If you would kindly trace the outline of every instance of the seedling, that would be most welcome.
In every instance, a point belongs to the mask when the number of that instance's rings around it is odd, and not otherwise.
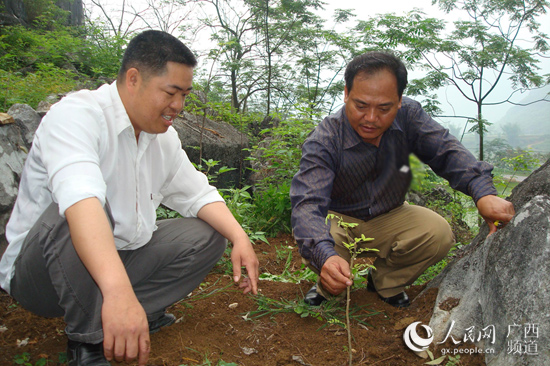
[[[361,266],[356,266],[355,263],[356,258],[361,254],[368,251],[378,251],[378,249],[359,246],[360,244],[372,241],[375,238],[368,238],[362,232],[360,237],[351,237],[350,230],[359,224],[345,222],[342,217],[332,214],[328,214],[326,220],[328,225],[328,220],[337,219],[338,226],[345,230],[347,241],[342,243],[348,250],[350,254],[350,268],[352,272],[352,280],[354,280],[359,271],[367,269],[364,267],[373,268],[375,267],[369,264]],[[353,357],[352,340],[349,311],[351,299],[351,286],[348,286],[346,290],[346,327],[348,338],[348,343],[349,365],[351,366]]]

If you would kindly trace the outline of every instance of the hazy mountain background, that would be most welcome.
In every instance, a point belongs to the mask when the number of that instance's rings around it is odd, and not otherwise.
[[[488,128],[489,132],[486,136],[486,143],[494,139],[498,138],[506,140],[510,146],[517,148],[529,149],[533,152],[548,154],[550,153],[550,95],[550,86],[541,89],[528,91],[523,98],[515,98],[519,104],[524,104],[533,103],[525,106],[514,105],[508,108],[506,112],[497,120],[491,121],[493,124]],[[479,136],[473,133],[466,133],[463,138],[463,142],[470,150],[476,154],[478,150]],[[463,126],[453,126],[462,128],[454,133],[461,134]],[[532,103],[533,101],[544,99],[546,97],[547,101]],[[501,108],[507,108],[507,104],[503,104]]]

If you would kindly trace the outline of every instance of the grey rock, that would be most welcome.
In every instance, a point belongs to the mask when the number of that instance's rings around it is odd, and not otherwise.
[[[514,205],[516,212],[514,219],[504,228],[487,238],[488,230],[486,224],[478,235],[427,287],[438,287],[439,291],[430,325],[434,332],[436,342],[442,342],[447,335],[463,342],[467,328],[474,327],[477,337],[483,329],[494,332],[494,339],[482,339],[475,344],[480,348],[492,348],[494,353],[485,353],[485,359],[488,365],[550,365],[550,316],[548,283],[550,283],[550,160],[516,187],[509,198]],[[525,337],[525,330],[537,330],[537,337]],[[514,351],[514,346],[521,348]]]
[[[7,245],[5,234],[5,228],[10,216],[18,191],[18,186],[21,175],[28,150],[26,143],[22,137],[20,127],[16,124],[0,125],[0,256],[4,252]]]
[[[246,180],[248,173],[248,164],[245,159],[248,155],[242,148],[249,148],[249,141],[247,136],[241,133],[234,127],[226,123],[217,122],[210,119],[184,112],[182,116],[175,119],[173,126],[176,130],[182,142],[182,146],[193,163],[205,165],[200,158],[207,160],[211,159],[220,162],[213,169],[215,173],[220,167],[224,166],[237,169],[219,175],[214,185],[219,188],[227,188],[235,186]],[[202,158],[199,150],[202,145]],[[244,176],[241,176],[241,172],[244,172]]]
[[[51,108],[52,104],[46,101],[40,101],[36,109],[36,113],[42,118],[49,110]]]
[[[41,117],[33,108],[26,104],[14,104],[7,112],[14,117],[16,125],[18,126],[21,132],[21,136],[25,143],[25,147],[29,150],[32,145],[32,141],[36,130],[41,121]]]

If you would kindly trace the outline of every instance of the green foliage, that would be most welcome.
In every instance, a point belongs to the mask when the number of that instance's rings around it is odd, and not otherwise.
[[[15,103],[25,103],[34,107],[51,94],[66,93],[76,88],[80,88],[93,78],[113,78],[117,74],[126,40],[102,34],[100,29],[92,24],[87,28],[66,27],[60,23],[50,24],[57,19],[53,11],[64,12],[50,0],[28,1],[28,10],[38,13],[34,24],[43,18],[42,26],[27,28],[18,25],[1,27],[0,33],[0,106],[5,110]]]
[[[258,185],[260,188],[268,186],[271,184],[280,184],[291,180],[298,168],[301,157],[301,146],[314,127],[313,122],[308,120],[289,119],[280,122],[278,126],[271,129],[262,130],[260,134],[266,138],[259,144],[252,148],[250,160],[263,167],[253,170],[259,175],[264,177]]]
[[[208,353],[205,353],[202,357],[203,357],[203,359],[202,363],[198,363],[202,361],[191,360],[193,361],[192,365],[195,366],[240,366],[236,363],[230,363],[226,362],[221,359],[219,359],[217,363],[214,363],[208,359]],[[194,352],[199,353],[199,352],[195,350],[188,347],[185,348]],[[181,364],[178,366],[192,366],[189,364]]]
[[[156,213],[156,219],[159,220],[167,219],[180,218],[182,217],[178,212],[171,209],[163,205],[161,205],[157,208]]]
[[[289,192],[289,185],[283,182],[280,186],[270,185],[262,190],[258,190],[253,195],[249,192],[251,188],[249,185],[242,188],[222,189],[220,190],[228,207],[244,230],[248,234],[252,241],[259,240],[267,242],[266,236],[273,237],[282,232],[290,232],[290,218],[291,212]]]
[[[60,7],[56,6],[54,0],[22,0],[25,11],[29,21],[34,27],[44,29],[54,29],[65,24],[66,23],[69,12],[61,9]]]
[[[93,79],[102,78],[112,79],[116,78],[120,66],[122,61],[125,46],[129,40],[129,36],[123,37],[116,35],[105,34],[104,30],[97,24],[91,23],[83,30],[82,37],[85,37],[83,46],[79,54],[78,70],[82,73]]]
[[[0,70],[0,101],[0,108],[6,110],[14,104],[19,103],[28,104],[35,109],[39,102],[44,100],[48,96],[52,94],[63,93],[72,90],[77,84],[69,72],[65,70],[56,68],[49,64],[39,64],[36,72],[27,74],[24,76],[20,73],[11,73]]]
[[[252,242],[259,240],[268,243],[265,232],[261,231],[260,227],[262,227],[259,221],[264,221],[253,216],[256,211],[256,208],[254,204],[254,199],[248,191],[251,186],[246,186],[242,188],[222,189],[220,191],[229,209],[233,215],[247,234]]]
[[[235,168],[229,168],[225,166],[220,167],[216,170],[213,169],[221,162],[211,159],[202,159],[202,164],[198,164],[192,163],[195,168],[199,171],[203,172],[208,178],[209,184],[215,184],[220,174],[221,174],[237,169]]]
[[[367,238],[362,232],[360,237],[356,236],[352,237],[350,230],[357,226],[357,223],[349,223],[344,221],[342,217],[332,214],[328,214],[326,220],[328,224],[328,220],[337,220],[338,226],[344,230],[346,234],[347,241],[342,243],[349,252],[351,257],[350,260],[350,267],[352,271],[353,278],[358,277],[357,273],[359,270],[355,264],[356,258],[361,254],[368,251],[378,251],[378,249],[366,247],[359,245],[374,240],[373,238]],[[353,357],[352,350],[352,338],[350,324],[350,314],[351,290],[349,285],[346,290],[346,328],[348,335],[348,343],[349,365],[351,366]],[[367,270],[375,267],[369,264],[365,264],[361,270]],[[353,273],[354,269],[356,273]]]
[[[505,187],[501,194],[504,195],[510,183],[518,172],[529,172],[535,167],[540,164],[539,160],[533,156],[529,151],[525,151],[525,152],[517,154],[516,156],[503,158],[503,162],[512,170],[512,174]]]
[[[277,249],[277,259],[279,260],[285,258],[285,265],[283,270],[281,274],[273,274],[266,272],[261,273],[259,277],[260,280],[265,280],[278,282],[293,283],[297,284],[303,281],[308,281],[312,282],[316,281],[317,275],[310,269],[306,267],[302,264],[301,269],[294,271],[291,270],[292,258],[292,252],[291,248],[286,248],[282,247],[284,248]]]
[[[484,136],[490,123],[483,116],[483,106],[506,103],[514,93],[498,101],[488,101],[500,82],[506,78],[511,82],[513,91],[543,86],[548,83],[547,79],[537,73],[539,60],[534,56],[548,51],[548,36],[543,31],[537,18],[545,14],[548,7],[548,1],[528,0],[495,1],[491,0],[466,0],[462,1],[444,0],[435,1],[447,13],[461,11],[468,15],[468,19],[455,21],[449,28],[444,20],[425,17],[420,11],[415,10],[403,16],[388,14],[360,22],[357,29],[363,37],[367,49],[373,48],[399,50],[398,54],[408,63],[422,67],[428,71],[425,77],[416,81],[412,81],[408,91],[409,95],[425,96],[441,87],[448,85],[453,87],[467,100],[475,104],[476,114],[469,117],[474,126],[471,130],[479,135],[479,150],[480,160],[484,160]]]
[[[263,295],[260,295],[254,298],[258,308],[245,314],[245,320],[254,320],[266,316],[268,316],[272,318],[278,314],[285,313],[293,313],[302,318],[310,317],[324,322],[320,329],[332,324],[345,328],[345,309],[338,299],[330,299],[326,301],[319,307],[312,307],[305,303],[302,295],[294,300],[279,299],[279,300],[270,298]],[[350,319],[364,326],[370,326],[366,320],[369,317],[381,313],[368,308],[368,305],[361,306],[355,305],[350,308]]]
[[[460,363],[460,355],[452,356],[449,355],[448,357],[448,361],[446,364],[446,366],[458,366]]]
[[[31,366],[44,366],[54,362],[41,357],[34,363],[31,362],[32,360],[30,353],[26,352],[14,356],[14,361],[13,359],[14,364],[18,365]]]
[[[461,243],[456,243],[451,249],[445,258],[444,258],[439,262],[429,267],[425,272],[421,274],[413,284],[414,285],[422,285],[429,282],[434,278],[453,260],[456,255],[456,250],[460,249],[464,245]]]

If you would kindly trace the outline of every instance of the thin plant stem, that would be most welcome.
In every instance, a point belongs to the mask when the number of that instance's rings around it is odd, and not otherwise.
[[[351,286],[348,286],[347,289],[346,312],[346,326],[348,338],[348,346],[349,362],[349,366],[352,366],[353,353],[352,352],[352,343],[351,326],[349,312],[350,312],[351,294]],[[355,252],[351,257],[350,264],[350,268],[353,268],[355,256]]]

